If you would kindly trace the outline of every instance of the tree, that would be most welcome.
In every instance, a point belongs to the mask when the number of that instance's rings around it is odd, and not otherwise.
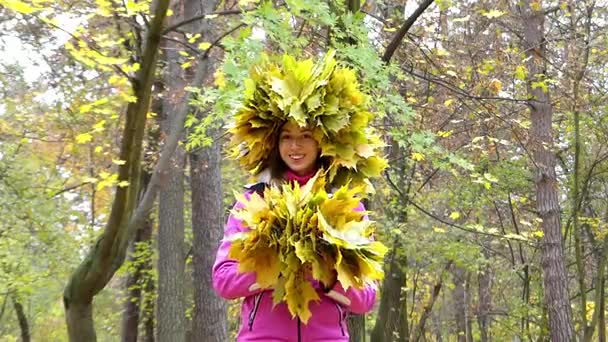
[[[558,196],[558,186],[555,169],[556,159],[553,149],[552,119],[553,113],[548,90],[533,86],[533,82],[543,82],[546,72],[545,62],[546,48],[544,41],[544,15],[541,9],[535,7],[537,3],[526,2],[520,9],[524,29],[523,36],[523,47],[528,57],[527,67],[529,71],[528,88],[530,96],[529,102],[532,123],[531,144],[536,171],[536,204],[539,216],[542,220],[541,226],[544,234],[542,242],[542,259],[545,300],[547,306],[551,339],[555,341],[572,341],[574,338],[567,282]]]

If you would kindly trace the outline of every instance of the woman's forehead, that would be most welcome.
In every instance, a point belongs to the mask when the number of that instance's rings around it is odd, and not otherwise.
[[[294,122],[290,121],[289,121],[283,125],[281,129],[281,132],[297,133],[304,132],[309,132],[313,131],[310,128],[306,127],[301,127]]]

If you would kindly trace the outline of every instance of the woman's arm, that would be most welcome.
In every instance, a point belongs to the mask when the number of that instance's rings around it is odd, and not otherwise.
[[[350,287],[347,291],[343,288],[340,282],[337,282],[332,289],[327,292],[326,295],[346,307],[348,307],[351,312],[357,314],[363,314],[372,310],[376,300],[376,291],[377,289],[375,284],[366,285],[366,287],[362,289],[357,289]]]
[[[255,287],[256,277],[255,273],[249,272],[241,274],[238,270],[238,262],[228,257],[231,245],[230,237],[234,234],[249,230],[244,226],[240,220],[230,215],[224,230],[224,236],[218,249],[212,272],[213,286],[216,292],[223,298],[230,299],[249,296],[260,291],[259,286]],[[243,207],[242,203],[237,202],[233,209],[238,209]]]

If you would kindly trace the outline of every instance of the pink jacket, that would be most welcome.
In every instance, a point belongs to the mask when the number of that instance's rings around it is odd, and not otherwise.
[[[241,324],[237,337],[237,342],[252,341],[276,342],[281,341],[316,342],[349,341],[346,318],[349,313],[362,314],[370,311],[375,303],[376,291],[375,286],[369,286],[362,290],[351,288],[345,291],[339,282],[335,286],[327,295],[317,284],[316,288],[322,300],[310,302],[311,317],[307,324],[302,323],[298,318],[292,318],[285,303],[281,303],[273,308],[272,297],[272,290],[250,289],[256,281],[255,273],[238,273],[238,262],[227,257],[231,244],[227,238],[233,234],[247,230],[241,221],[230,215],[225,227],[224,238],[221,242],[213,269],[213,285],[216,292],[224,298],[229,299],[244,297],[241,309]],[[243,207],[242,203],[236,203],[235,208]],[[331,298],[337,298],[342,304]]]

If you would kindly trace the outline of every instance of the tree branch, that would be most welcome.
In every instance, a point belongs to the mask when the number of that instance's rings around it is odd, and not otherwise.
[[[161,178],[162,174],[168,169],[173,155],[178,145],[188,111],[190,102],[189,99],[193,93],[187,93],[188,100],[182,101],[178,109],[169,135],[161,153],[159,160],[152,173],[150,181],[141,201],[135,210],[127,227],[128,242],[140,226],[144,223],[152,208],[160,188]],[[195,75],[190,85],[196,87],[201,85],[206,74],[206,68],[203,62],[199,61]]]
[[[204,14],[199,15],[174,24],[164,29],[162,32],[163,35],[176,30],[178,28],[199,20],[201,20],[209,17],[214,18],[212,17],[223,15],[227,15],[240,14],[245,12],[239,10],[228,10],[224,11],[221,11]]]
[[[419,6],[413,14],[407,19],[403,25],[395,34],[393,38],[389,44],[382,58],[383,61],[388,64],[390,61],[397,48],[401,43],[406,34],[414,23],[418,18],[435,0],[424,0]]]
[[[210,47],[207,49],[202,57],[204,59],[208,58],[211,50],[214,46],[218,46],[220,41],[227,36],[231,34],[240,28],[247,26],[246,24],[242,23],[241,23],[223,34],[219,37],[213,42],[212,42]]]
[[[84,182],[82,183],[67,187],[58,191],[52,195],[51,194],[50,198],[54,198],[62,194],[63,193],[79,188],[85,185],[91,184],[91,182]]]

